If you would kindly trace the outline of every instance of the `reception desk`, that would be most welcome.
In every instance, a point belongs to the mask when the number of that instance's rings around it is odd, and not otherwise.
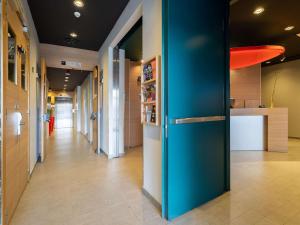
[[[239,126],[239,133],[235,133],[235,129],[231,129],[232,142],[243,145],[243,141],[246,142],[252,138],[253,150],[264,150],[276,152],[288,152],[288,108],[236,108],[231,110],[231,118],[235,120],[236,126]],[[250,149],[239,149],[242,150],[252,150]],[[240,120],[240,123],[237,121]]]

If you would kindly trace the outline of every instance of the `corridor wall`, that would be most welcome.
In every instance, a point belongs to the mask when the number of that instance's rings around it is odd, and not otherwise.
[[[162,54],[162,4],[161,0],[130,0],[128,4],[123,12],[106,40],[99,50],[100,65],[103,70],[104,77],[104,136],[103,149],[108,156],[110,158],[114,157],[114,149],[111,148],[112,143],[109,139],[113,137],[112,126],[112,122],[109,116],[111,113],[110,101],[111,103],[112,87],[113,49],[139,19],[143,16],[143,58],[146,60],[154,56]],[[161,132],[161,127],[155,127],[143,126],[144,157],[144,166],[143,170],[144,174],[143,181],[144,179],[143,189],[159,204],[161,204],[162,194],[162,167]]]
[[[101,148],[109,158],[115,157],[115,149],[113,149],[113,119],[108,115],[112,115],[112,105],[113,69],[113,49],[131,28],[133,24],[135,24],[142,15],[142,0],[130,0],[127,5],[123,12],[114,26],[112,30],[103,44],[99,50],[100,69],[104,70],[103,71],[103,131],[104,135],[103,139],[103,143],[101,143]]]
[[[80,102],[81,102],[79,107],[80,109],[80,132],[87,137],[88,141],[92,143],[92,121],[90,120],[90,116],[92,112],[92,76],[90,73],[84,81],[80,87],[80,99],[79,97]]]
[[[37,150],[37,116],[38,118],[37,111],[37,106],[36,87],[37,83],[38,71],[37,67],[39,63],[40,54],[39,45],[40,45],[37,33],[32,17],[28,4],[27,0],[22,0],[20,5],[18,6],[22,8],[21,10],[24,14],[25,18],[25,22],[29,29],[30,54],[30,70],[28,82],[29,82],[29,106],[30,112],[29,121],[30,125],[29,132],[29,154],[30,162],[29,168],[30,174],[32,173],[36,163],[38,159]]]

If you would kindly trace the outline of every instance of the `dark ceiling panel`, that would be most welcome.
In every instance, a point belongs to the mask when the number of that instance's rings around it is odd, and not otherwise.
[[[120,49],[124,49],[125,51],[125,57],[131,60],[132,61],[138,61],[142,60],[142,17],[133,27],[128,33],[120,42],[118,45]]]
[[[53,44],[57,45],[73,47],[98,51],[112,29],[117,20],[128,3],[128,0],[83,0],[85,4],[83,8],[78,8],[73,5],[73,0],[53,0],[49,1],[43,0],[28,0],[29,5],[33,16],[34,22],[38,32],[39,38],[41,43]],[[69,33],[74,32],[78,34],[77,40],[70,40]],[[73,13],[78,10],[81,14],[81,18],[76,18]]]
[[[66,90],[67,91],[74,91],[75,88],[83,83],[83,82],[90,73],[90,71],[70,70],[67,71],[70,73],[68,82],[65,82],[65,79],[67,70],[63,69],[48,67],[47,70],[47,77],[49,81],[49,85],[52,91],[62,91],[64,88],[65,83],[67,85]]]
[[[231,47],[258,45],[283,45],[286,49],[287,60],[292,59],[299,58],[300,54],[300,38],[295,35],[300,32],[300,21],[299,17],[300,7],[300,0],[240,0],[232,4],[230,10],[230,31]],[[252,11],[259,6],[265,7],[265,11],[260,15],[254,15]],[[295,26],[295,29],[289,31],[285,31],[284,28],[291,25]],[[278,57],[276,62],[280,62]]]

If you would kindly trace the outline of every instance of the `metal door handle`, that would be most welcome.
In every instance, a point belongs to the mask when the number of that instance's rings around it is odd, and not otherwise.
[[[210,122],[219,121],[223,121],[227,118],[224,116],[211,116],[207,117],[197,117],[185,118],[181,118],[173,119],[171,120],[171,124],[184,124],[199,123]]]

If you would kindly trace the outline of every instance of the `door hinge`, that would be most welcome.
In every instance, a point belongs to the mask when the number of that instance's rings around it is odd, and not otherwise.
[[[165,138],[168,138],[168,117],[166,114],[165,119]]]

